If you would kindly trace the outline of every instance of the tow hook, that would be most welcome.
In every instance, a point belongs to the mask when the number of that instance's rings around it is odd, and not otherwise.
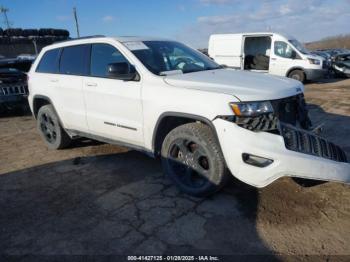
[[[312,128],[311,132],[316,133],[314,134],[320,135],[323,131],[324,123],[322,123],[316,126],[317,127]]]

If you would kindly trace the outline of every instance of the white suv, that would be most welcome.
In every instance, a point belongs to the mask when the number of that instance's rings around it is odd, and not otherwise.
[[[39,132],[50,148],[60,149],[68,146],[71,140],[77,137],[86,137],[110,143],[124,145],[144,151],[155,157],[161,157],[163,169],[183,191],[196,196],[201,196],[214,192],[223,186],[230,174],[253,186],[262,187],[283,176],[290,176],[346,182],[350,182],[350,166],[347,162],[345,154],[340,148],[313,133],[303,97],[303,85],[298,81],[281,77],[224,69],[203,54],[178,42],[153,38],[123,37],[119,38],[92,37],[54,44],[43,49],[29,72],[29,99],[32,112],[37,120]]]

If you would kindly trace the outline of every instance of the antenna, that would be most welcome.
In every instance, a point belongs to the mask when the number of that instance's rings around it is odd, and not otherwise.
[[[9,30],[10,27],[10,23],[7,16],[7,11],[8,13],[9,9],[2,6],[0,6],[0,12],[4,14],[5,20],[6,25]]]
[[[77,35],[78,39],[80,36],[79,27],[78,20],[77,16],[76,7],[73,8],[73,13],[76,27]]]

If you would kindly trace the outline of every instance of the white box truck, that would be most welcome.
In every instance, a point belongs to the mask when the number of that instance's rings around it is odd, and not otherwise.
[[[326,67],[326,62],[322,57],[311,54],[299,41],[292,37],[284,36],[280,34],[268,32],[262,32],[258,33],[221,34],[215,34],[210,36],[208,50],[208,55],[218,63],[229,67],[246,70],[268,73],[281,76],[286,76],[304,82],[307,80],[314,80],[322,77],[327,72]]]

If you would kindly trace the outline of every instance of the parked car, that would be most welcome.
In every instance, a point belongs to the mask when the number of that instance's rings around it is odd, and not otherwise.
[[[154,157],[160,157],[164,171],[183,191],[195,196],[201,196],[213,193],[225,185],[230,174],[255,187],[263,187],[284,176],[350,182],[350,166],[342,149],[313,132],[303,95],[304,88],[301,82],[286,78],[223,68],[205,55],[178,42],[154,38],[122,37],[118,38],[102,37],[92,37],[52,45],[43,49],[34,63],[29,73],[29,101],[40,134],[50,149],[59,149],[67,147],[73,138],[84,137],[115,144],[123,145],[143,151]]]
[[[4,111],[8,109],[17,108],[22,107],[27,104],[28,89],[27,84],[27,78],[26,74],[14,68],[0,68],[0,111]]]
[[[344,76],[350,78],[350,52],[346,54],[335,55],[334,59],[333,66],[332,64],[333,69],[337,75]]]
[[[343,48],[335,48],[331,49],[319,49],[315,51],[320,52],[327,53],[333,60],[334,58],[334,57],[340,54],[349,53],[350,53],[350,50]]]
[[[214,59],[217,63],[225,65],[233,68],[252,71],[268,73],[281,76],[286,76],[303,82],[307,80],[313,80],[322,78],[327,71],[327,66],[325,60],[320,56],[311,54],[299,41],[292,37],[288,37],[275,33],[251,33],[229,34],[218,34],[210,36],[208,52],[210,57]]]
[[[27,78],[26,72],[28,72],[34,60],[33,56],[22,55],[16,58],[0,58],[0,112],[8,111],[14,109],[28,109],[28,104],[27,97],[28,95]]]

